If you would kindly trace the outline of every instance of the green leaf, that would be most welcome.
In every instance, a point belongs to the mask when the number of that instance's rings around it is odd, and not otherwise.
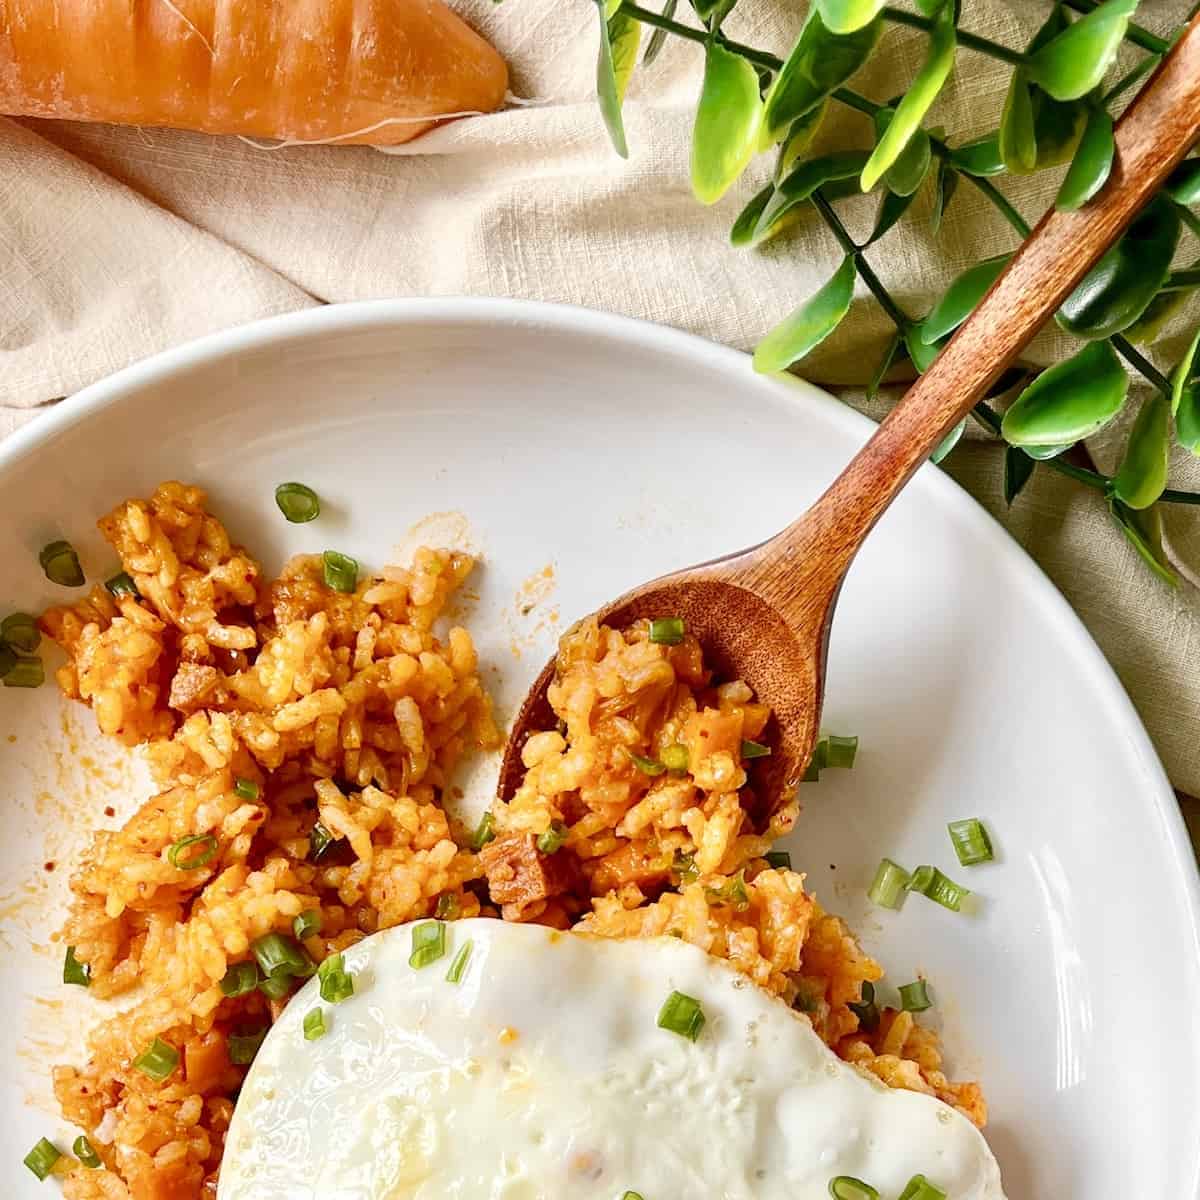
[[[772,196],[760,217],[754,237],[756,243],[775,231],[779,219],[797,206],[808,201],[814,191],[832,181],[859,176],[868,154],[861,151],[845,151],[822,156],[802,162],[782,181],[776,185]]]
[[[660,28],[655,28],[646,49],[643,59],[643,66],[650,66],[658,56],[666,40],[667,30]],[[674,18],[678,0],[667,0],[662,10],[662,16],[668,19]]]
[[[621,109],[620,90],[617,83],[607,15],[603,0],[596,0],[601,32],[597,66],[597,95],[600,109],[613,147],[622,158],[629,158]]]
[[[1075,22],[1031,55],[1027,65],[1031,78],[1055,99],[1066,101],[1081,98],[1100,84],[1119,49],[1130,19],[1137,6],[1137,0],[1107,0],[1103,4]]]
[[[1133,425],[1122,462],[1112,482],[1113,494],[1132,509],[1145,509],[1157,501],[1166,487],[1168,474],[1170,437],[1170,407],[1166,397],[1156,392],[1145,401]]]
[[[826,26],[834,33],[847,34],[857,31],[871,22],[883,7],[884,0],[816,0],[815,6]]]
[[[1131,509],[1118,498],[1112,495],[1109,499],[1110,513],[1143,560],[1158,577],[1171,586],[1177,586],[1177,578],[1166,557],[1162,542],[1161,514],[1156,506],[1141,510]]]
[[[1195,289],[1181,289],[1176,291],[1158,293],[1134,323],[1123,330],[1123,336],[1132,342],[1139,344],[1151,344],[1158,339],[1167,325],[1181,309],[1192,301]]]
[[[1103,187],[1111,171],[1115,148],[1112,117],[1102,108],[1096,106],[1089,114],[1085,130],[1055,202],[1060,211],[1073,211],[1083,206]]]
[[[932,452],[930,458],[933,463],[940,463],[958,443],[965,429],[966,423],[966,418],[956,424]]]
[[[765,373],[781,371],[802,358],[833,332],[849,310],[853,295],[855,276],[854,256],[847,255],[831,279],[810,298],[770,332],[756,348],[753,359],[754,370]]]
[[[901,196],[911,196],[916,192],[929,169],[932,159],[930,138],[924,129],[918,128],[885,174],[885,182],[889,191]],[[884,135],[894,116],[894,110],[884,107],[877,112],[874,119],[877,139]]]
[[[1095,433],[1117,414],[1124,402],[1129,384],[1128,377],[1112,347],[1104,340],[1087,343],[1081,351],[1042,372],[1018,397],[1002,419],[1002,435],[1009,444],[1025,447],[1046,447],[1072,442]]]
[[[702,204],[714,204],[740,176],[756,150],[763,110],[757,74],[753,66],[743,58],[728,51],[715,40],[707,44],[704,78],[693,130],[691,162],[692,192]]]
[[[921,123],[949,76],[955,61],[956,35],[952,6],[946,6],[933,20],[927,56],[906,94],[897,106],[895,115],[864,168],[861,179],[862,191],[869,191],[897,159]]]
[[[1019,68],[1013,72],[1004,104],[999,132],[999,146],[1001,157],[1006,168],[1015,174],[1029,174],[1037,167],[1037,145],[1034,118],[1033,93],[1025,69]]]
[[[944,342],[929,344],[921,340],[919,323],[907,327],[904,335],[905,345],[910,359],[918,372],[922,374],[932,365],[943,346]]]
[[[1010,506],[1022,490],[1032,475],[1036,464],[1033,458],[1020,448],[1008,445],[1005,450],[1004,469],[1004,496],[1006,504]]]
[[[819,7],[813,6],[794,46],[767,94],[765,101],[764,138],[769,142],[778,141],[790,131],[795,121],[806,114],[859,70],[874,49],[883,26],[882,18],[875,18],[846,34],[834,34],[822,19]]]
[[[946,0],[916,0],[918,8],[927,16],[931,17],[936,15],[946,2]]]
[[[959,173],[944,159],[939,159],[935,177],[935,192],[930,214],[930,229],[935,236],[939,233],[944,216],[958,187]]]
[[[1021,447],[1021,451],[1036,461],[1045,461],[1057,457],[1076,443],[1074,441],[1055,444],[1041,445],[1030,445]]]
[[[865,245],[870,245],[877,241],[903,216],[914,200],[917,193],[901,194],[888,190],[881,193],[875,224],[871,234]]]
[[[1180,233],[1180,217],[1171,202],[1160,194],[1147,205],[1116,244],[1103,256],[1061,306],[1056,318],[1062,328],[1080,338],[1107,338],[1131,325],[1149,305],[1168,274]]]
[[[1183,160],[1172,172],[1164,188],[1170,196],[1179,203],[1189,207],[1200,204],[1200,157]]]
[[[691,0],[693,8],[702,21],[711,28],[719,28],[721,23],[736,4],[738,0]]]
[[[898,331],[891,339],[873,374],[866,390],[866,397],[869,401],[875,399],[882,381],[892,364],[902,344],[902,338]]]
[[[920,339],[927,344],[935,343],[957,329],[983,298],[1009,262],[1011,255],[1005,254],[983,261],[967,269],[954,280],[930,313],[921,323]]]
[[[629,82],[636,64],[642,29],[641,23],[630,16],[622,9],[618,8],[614,16],[609,19],[608,27],[615,82],[619,102],[623,102]]]
[[[980,137],[950,151],[950,162],[957,169],[977,177],[988,177],[1003,173],[1006,168],[1004,158],[1001,152],[999,131]]]
[[[1033,97],[1035,137],[1037,148],[1037,170],[1071,161],[1085,128],[1088,114],[1087,105],[1081,102],[1060,102],[1050,97],[1039,89],[1035,89]]]
[[[823,100],[795,120],[780,147],[775,173],[776,182],[784,179],[810,146],[828,110],[828,100]]]
[[[775,185],[769,181],[747,204],[737,218],[731,230],[730,237],[731,244],[736,247],[753,245],[755,232],[763,212],[775,191]]]
[[[1176,424],[1176,435],[1178,442],[1194,455],[1200,456],[1200,361],[1197,354],[1200,349],[1200,329],[1198,329],[1183,357],[1173,373],[1171,404]]]

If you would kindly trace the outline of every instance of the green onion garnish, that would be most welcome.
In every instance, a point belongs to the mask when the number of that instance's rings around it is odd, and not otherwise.
[[[928,1182],[924,1175],[917,1174],[911,1179],[897,1200],[947,1200],[946,1193]]]
[[[449,968],[446,975],[446,981],[456,984],[460,983],[469,961],[473,948],[473,941],[469,938],[458,951]]]
[[[246,1035],[230,1035],[227,1040],[230,1061],[235,1065],[248,1065],[252,1063],[268,1031],[266,1027]]]
[[[61,586],[78,587],[85,583],[85,578],[76,552],[69,542],[60,540],[48,544],[39,552],[39,562],[47,578],[52,582]]]
[[[259,985],[261,980],[257,964],[250,959],[229,966],[219,985],[223,995],[230,998],[252,993]]]
[[[310,909],[301,912],[293,921],[293,932],[298,941],[302,941],[319,933],[322,927],[322,916],[318,910]]]
[[[829,1194],[836,1200],[878,1200],[879,1194],[877,1190],[857,1178],[846,1176],[839,1176],[832,1179],[829,1184]]]
[[[66,951],[63,970],[63,983],[85,987],[90,987],[90,965],[81,962],[75,957],[75,946],[69,946]]]
[[[458,894],[453,892],[439,894],[435,908],[435,917],[440,920],[457,920],[461,914],[461,900]]]
[[[187,836],[172,844],[168,851],[168,859],[171,865],[177,869],[187,871],[201,869],[210,863],[217,853],[218,847],[217,838],[211,834]]]
[[[924,1011],[932,1007],[932,1001],[928,995],[927,984],[925,980],[919,978],[913,982],[902,986],[899,989],[902,1011],[915,1013]]]
[[[257,782],[251,779],[239,777],[235,780],[234,791],[239,798],[249,801],[256,801],[260,795],[260,788]]]
[[[282,974],[262,979],[258,986],[259,991],[272,1000],[279,1001],[287,997],[291,992],[294,980],[292,976]]]
[[[901,906],[905,890],[910,878],[907,872],[889,858],[882,859],[868,892],[868,898],[878,906],[895,910]]]
[[[818,781],[821,770],[828,767],[839,768],[849,768],[854,765],[859,741],[858,736],[848,736],[828,735],[817,742],[804,777],[805,782]]]
[[[324,1012],[321,1008],[317,1007],[309,1011],[303,1019],[303,1036],[306,1041],[314,1041],[324,1036],[327,1031],[325,1021]]]
[[[765,859],[770,867],[777,869],[785,869],[790,870],[792,866],[792,860],[789,852],[785,851],[772,851],[765,854]]]
[[[17,663],[18,657],[16,652],[4,642],[0,641],[0,679],[5,678],[13,669]]]
[[[410,966],[417,969],[425,967],[444,956],[446,951],[445,940],[445,926],[442,922],[434,920],[412,926],[412,950],[409,960]]]
[[[177,1049],[156,1036],[150,1046],[134,1060],[133,1066],[156,1082],[163,1082],[175,1071],[179,1063],[180,1056]]]
[[[35,1174],[38,1179],[43,1181],[47,1178],[62,1155],[58,1148],[46,1139],[42,1137],[22,1160],[28,1169]]]
[[[656,644],[671,645],[678,645],[683,641],[685,630],[683,618],[671,617],[650,620],[649,629],[649,641]]]
[[[861,998],[859,1003],[847,1003],[848,1009],[855,1014],[858,1019],[860,1029],[869,1032],[874,1032],[878,1027],[880,1015],[876,1001],[874,984],[869,981],[863,981],[861,988]]]
[[[971,894],[969,890],[951,880],[935,867],[928,865],[922,865],[915,869],[907,885],[908,890],[919,892],[939,904],[953,911],[960,911],[963,900]]]
[[[642,1194],[632,1191],[626,1191],[621,1200],[643,1200]]]
[[[680,743],[675,743],[664,748],[661,753],[661,761],[668,771],[683,772],[688,770],[690,759],[688,748]]]
[[[34,688],[41,686],[45,677],[44,667],[41,659],[37,656],[17,655],[14,664],[3,675],[3,685],[7,687]]]
[[[687,995],[674,990],[664,1003],[657,1017],[658,1028],[663,1028],[695,1042],[698,1038],[705,1024],[706,1019],[698,1001]]]
[[[310,832],[309,860],[313,862],[319,862],[333,843],[337,840],[333,835],[321,822],[317,821]]]
[[[296,482],[286,482],[278,485],[275,490],[275,499],[278,507],[289,523],[306,523],[315,519],[320,514],[320,502],[316,493],[306,485]]]
[[[568,834],[567,826],[559,821],[554,821],[549,828],[539,835],[537,839],[537,848],[543,855],[551,855],[557,852],[565,842]]]
[[[105,582],[105,587],[114,598],[124,595],[129,595],[140,599],[140,594],[130,575],[126,571],[121,571]]]
[[[41,640],[41,634],[33,617],[24,613],[13,613],[0,622],[0,640],[6,643],[15,650],[25,654],[33,654],[37,649]]]
[[[747,907],[749,902],[744,880],[744,871],[739,871],[736,876],[721,888],[705,887],[705,893],[709,903],[719,905],[732,905],[737,911],[742,911]]]
[[[494,815],[490,812],[485,812],[481,818],[479,824],[469,840],[470,848],[478,852],[496,837],[494,826]]]
[[[651,777],[661,775],[666,769],[665,765],[659,760],[634,753],[626,748],[625,752],[630,760],[639,771]]]
[[[72,1151],[76,1158],[86,1167],[90,1169],[99,1169],[103,1164],[98,1154],[86,1136],[81,1135],[73,1141]]]
[[[696,867],[693,853],[677,850],[674,855],[671,870],[679,876],[681,883],[691,883],[697,881],[699,873]]]
[[[317,969],[321,998],[330,1003],[340,1003],[354,995],[354,985],[353,976],[346,971],[343,954],[337,953],[326,958]]]
[[[352,594],[357,584],[359,565],[355,559],[336,551],[326,550],[322,557],[323,561],[324,583],[333,590],[345,594]]]
[[[770,747],[761,743],[750,740],[743,740],[741,743],[741,759],[748,760],[770,756],[772,751]]]
[[[960,864],[964,866],[974,865],[993,860],[993,851],[989,836],[981,821],[977,817],[949,822],[948,831]]]
[[[314,965],[306,951],[293,939],[273,931],[251,942],[251,949],[264,975],[269,978],[278,976],[305,977],[312,974]]]

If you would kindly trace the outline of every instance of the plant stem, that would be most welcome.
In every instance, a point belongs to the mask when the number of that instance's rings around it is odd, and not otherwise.
[[[621,10],[641,23],[653,26],[680,37],[701,44],[707,43],[710,35],[707,31],[693,28],[627,0],[622,1]],[[756,50],[743,44],[725,39],[723,43],[727,49],[754,64],[778,72],[784,61],[771,54]]]
[[[1114,334],[1108,339],[1113,348],[1148,381],[1163,394],[1170,397],[1172,389],[1171,382],[1125,338],[1119,334]]]
[[[1102,98],[1102,103],[1106,106],[1114,101],[1125,91],[1150,71],[1154,69],[1162,59],[1160,55],[1149,55],[1119,80]]]
[[[1016,209],[991,181],[984,177],[972,175],[966,172],[960,172],[963,176],[986,196],[1013,228],[1022,238],[1029,237],[1030,227]]]
[[[988,39],[959,29],[956,36],[958,44],[1017,66],[1025,65],[1026,56],[1020,52]],[[882,9],[882,16],[893,23],[907,26],[931,32],[934,23],[931,19],[891,6],[887,6]]]
[[[1181,219],[1195,235],[1200,236],[1200,218],[1186,206],[1175,201],[1172,201]]]
[[[1168,292],[1188,290],[1194,287],[1200,286],[1200,269],[1193,268],[1172,272],[1167,278],[1160,291]]]
[[[846,254],[852,257],[858,274],[897,328],[902,333],[911,326],[912,322],[900,309],[864,258],[862,248],[855,243],[834,210],[819,188],[813,193],[812,201]]]
[[[1131,22],[1127,27],[1125,39],[1159,55],[1165,54],[1170,48],[1169,43],[1143,27]],[[1099,7],[1100,0],[1063,0],[1066,6],[1080,13],[1087,14]]]
[[[842,87],[834,90],[831,94],[832,98],[847,106],[872,117],[882,110],[884,106],[876,103],[861,95],[849,89]]]

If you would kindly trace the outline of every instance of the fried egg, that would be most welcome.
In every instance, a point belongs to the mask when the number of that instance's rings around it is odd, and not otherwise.
[[[702,950],[676,939],[606,940],[484,918],[446,924],[444,955],[426,966],[412,967],[413,926],[403,926],[369,937],[344,953],[355,994],[338,1005],[323,1003],[314,978],[293,998],[260,1049],[237,1102],[221,1169],[217,1200],[621,1200],[628,1193],[650,1200],[828,1200],[830,1179],[845,1175],[869,1183],[886,1200],[899,1196],[914,1175],[923,1175],[952,1200],[1004,1200],[998,1167],[981,1133],[959,1112],[928,1095],[888,1088],[833,1055],[802,1016]],[[667,1000],[676,993],[697,1004],[704,1020],[694,1040],[659,1024]],[[303,1020],[320,1008],[325,1035],[306,1041]],[[695,1011],[677,1000],[674,1024]]]

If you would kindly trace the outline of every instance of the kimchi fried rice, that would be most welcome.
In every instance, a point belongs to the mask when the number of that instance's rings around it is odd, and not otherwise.
[[[863,990],[883,975],[841,922],[804,891],[802,875],[766,855],[798,815],[794,800],[757,831],[748,816],[746,755],[771,715],[742,681],[713,682],[697,641],[681,629],[654,640],[647,622],[620,632],[586,620],[563,638],[550,698],[559,726],[531,737],[523,748],[525,782],[471,832],[446,811],[455,764],[468,747],[501,745],[470,634],[443,614],[474,565],[466,553],[421,548],[409,566],[347,581],[315,555],[293,558],[273,581],[207,510],[202,489],[168,481],[147,500],[128,500],[98,523],[133,585],[115,595],[97,585],[82,602],[46,611],[40,626],[68,655],[57,676],[64,694],[92,706],[101,732],[144,750],[160,790],[118,831],[97,833],[73,875],[71,908],[60,936],[70,969],[101,998],[126,996],[127,1006],[91,1031],[85,1065],[55,1067],[53,1083],[65,1117],[83,1130],[104,1169],[90,1169],[65,1155],[57,1166],[68,1200],[212,1200],[234,1100],[258,1041],[286,1004],[288,991],[323,960],[374,931],[418,918],[492,915],[610,937],[677,936],[702,947],[797,1008],[835,1052],[892,1086],[935,1094],[982,1126],[987,1112],[978,1085],[947,1080],[936,1035],[906,1012],[868,1011]],[[292,968],[262,979],[254,962],[270,936]]]

